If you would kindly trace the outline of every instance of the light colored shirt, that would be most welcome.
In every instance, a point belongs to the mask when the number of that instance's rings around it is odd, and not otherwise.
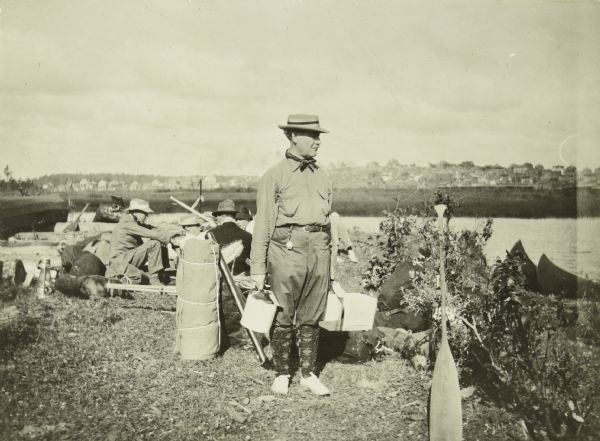
[[[111,233],[110,244],[110,266],[122,270],[131,259],[131,251],[134,250],[143,243],[142,238],[154,239],[166,244],[175,233],[158,228],[153,228],[139,224],[135,220],[131,214],[127,213],[122,215],[118,223]]]
[[[251,274],[266,274],[268,245],[275,227],[289,224],[304,225],[328,225],[332,201],[332,187],[327,173],[319,166],[313,170],[308,167],[301,171],[299,162],[285,158],[268,170],[262,177],[259,183],[257,194],[257,206],[251,251]]]

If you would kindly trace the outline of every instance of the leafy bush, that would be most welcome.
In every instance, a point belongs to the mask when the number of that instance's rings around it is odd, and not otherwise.
[[[463,383],[477,383],[488,396],[520,413],[534,438],[558,439],[580,433],[589,420],[595,418],[595,400],[600,390],[600,380],[597,374],[600,364],[600,353],[597,347],[586,344],[598,337],[593,333],[598,315],[588,314],[589,323],[584,327],[587,341],[576,340],[562,302],[553,297],[547,297],[525,290],[522,258],[510,255],[488,267],[482,248],[492,234],[492,222],[489,218],[479,231],[437,231],[431,203],[422,216],[397,208],[387,213],[380,226],[379,251],[372,259],[363,279],[363,287],[368,290],[377,290],[399,262],[412,259],[417,269],[411,277],[412,287],[402,289],[401,294],[407,307],[423,315],[432,322],[437,334],[440,327],[440,295],[438,287],[441,249],[446,260],[446,279],[449,293],[448,310],[448,337]],[[451,219],[456,203],[450,196],[437,193],[431,202],[448,204],[447,221]]]

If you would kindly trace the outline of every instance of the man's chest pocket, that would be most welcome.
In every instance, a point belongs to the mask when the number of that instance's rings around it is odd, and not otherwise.
[[[296,190],[288,189],[277,194],[277,203],[280,209],[280,213],[287,217],[293,217],[297,213],[302,195]]]

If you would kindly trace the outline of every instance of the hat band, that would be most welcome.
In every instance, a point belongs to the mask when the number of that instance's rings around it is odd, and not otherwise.
[[[310,121],[294,122],[288,121],[287,125],[315,125],[313,124],[319,125],[319,121],[317,120],[315,121]]]

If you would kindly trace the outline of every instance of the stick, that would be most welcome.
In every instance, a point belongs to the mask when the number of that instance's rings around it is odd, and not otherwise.
[[[240,314],[242,314],[245,306],[245,300],[230,271],[225,260],[221,254],[219,260],[219,267],[223,276],[224,277],[233,297]],[[270,360],[267,358],[255,332],[245,328],[251,340],[255,350],[262,365],[266,367]],[[208,235],[216,244],[217,242],[213,234],[209,232]]]
[[[208,222],[212,224],[214,224],[214,220],[211,218],[199,212],[193,208],[171,196],[170,195],[170,199],[177,203],[179,205],[187,210],[192,213],[196,215],[206,222]]]
[[[152,293],[156,293],[172,295],[177,295],[176,288],[175,286],[151,285],[128,284],[114,283],[110,282],[106,284],[106,289],[114,289],[128,291],[132,291]]]

